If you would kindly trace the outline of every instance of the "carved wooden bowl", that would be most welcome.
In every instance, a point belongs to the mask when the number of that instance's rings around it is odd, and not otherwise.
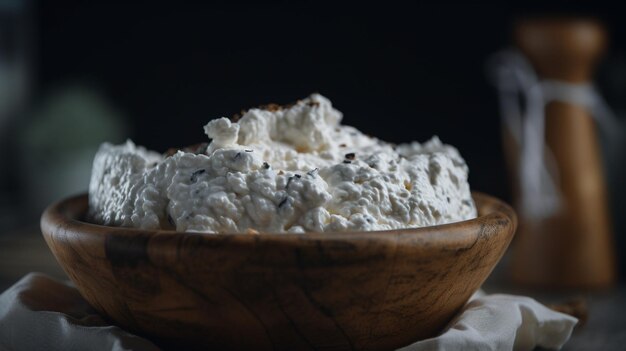
[[[380,232],[285,234],[206,234],[143,230],[95,225],[83,221],[88,205],[86,195],[70,198],[49,207],[42,216],[41,226],[44,237],[55,256],[87,301],[103,314],[122,327],[168,346],[179,345],[209,347],[213,349],[272,349],[283,350],[306,349],[393,349],[439,333],[485,280],[505,251],[518,224],[513,210],[501,201],[483,194],[474,193],[479,215],[478,219],[438,226]]]

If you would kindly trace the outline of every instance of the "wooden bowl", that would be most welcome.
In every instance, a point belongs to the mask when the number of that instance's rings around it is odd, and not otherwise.
[[[273,349],[282,350],[305,349],[394,349],[439,333],[485,280],[505,251],[513,236],[517,223],[514,211],[501,201],[483,194],[473,193],[480,216],[475,219],[451,224],[413,229],[373,232],[291,234],[207,234],[144,230],[94,225],[83,221],[88,205],[86,195],[69,198],[49,207],[42,216],[41,227],[46,241],[59,262],[86,300],[96,309],[122,327],[156,341],[162,345],[208,346],[218,349]]]

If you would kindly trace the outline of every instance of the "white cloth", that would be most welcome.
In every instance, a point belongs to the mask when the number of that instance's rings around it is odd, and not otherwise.
[[[155,351],[160,349],[149,341],[131,334],[105,321],[81,296],[75,288],[39,273],[30,273],[0,295],[0,351],[15,351],[26,350],[39,351],[80,351],[89,350],[124,351],[128,350]]]
[[[74,350],[115,351],[131,350],[146,351],[155,351],[160,349],[149,341],[126,332],[108,323],[94,311],[73,287],[38,273],[30,273],[0,295],[0,350],[18,351],[23,350],[70,351]],[[463,310],[440,336],[417,342],[400,350],[416,351],[431,350],[530,350],[537,346],[557,350],[567,341],[577,321],[574,317],[553,311],[530,298],[510,295],[485,295],[479,292],[472,297]]]
[[[461,313],[449,323],[449,327],[439,336],[417,342],[399,350],[402,351],[463,350],[487,351],[492,350],[532,350],[537,347],[548,349],[560,349],[570,337],[573,329],[578,320],[572,316],[554,311],[529,297],[501,294],[486,295],[479,290],[468,302]]]

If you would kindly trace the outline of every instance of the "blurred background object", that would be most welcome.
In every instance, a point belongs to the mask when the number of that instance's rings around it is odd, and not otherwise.
[[[14,190],[17,180],[14,173],[9,170],[14,159],[11,153],[11,133],[18,115],[23,112],[30,97],[32,80],[31,63],[31,37],[33,28],[31,8],[29,2],[17,0],[13,1],[0,1],[0,171],[0,232],[19,224],[20,210],[15,206],[17,194]]]
[[[504,144],[512,176],[514,199],[521,225],[512,251],[512,279],[518,283],[547,288],[606,288],[615,281],[615,253],[604,169],[598,139],[598,130],[602,129],[609,132],[615,146],[625,135],[616,129],[621,125],[591,83],[597,62],[607,49],[607,36],[603,25],[595,20],[573,17],[542,17],[519,21],[514,30],[516,44],[520,52],[506,53],[495,67],[502,101]],[[512,100],[524,99],[519,107]]]
[[[128,129],[121,114],[110,105],[97,90],[85,85],[78,84],[61,88],[47,94],[44,101],[33,109],[19,125],[16,137],[18,170],[22,184],[27,184],[21,192],[20,198],[27,205],[24,209],[29,217],[40,215],[46,206],[68,195],[83,192],[88,188],[93,157],[102,142],[121,143],[128,134]]]

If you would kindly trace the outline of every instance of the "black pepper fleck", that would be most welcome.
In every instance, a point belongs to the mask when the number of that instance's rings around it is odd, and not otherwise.
[[[288,199],[290,198],[286,197],[278,204],[278,208],[282,208],[288,201]]]
[[[352,162],[349,160],[344,160],[343,163],[347,164],[351,164]]]
[[[254,151],[251,149],[245,149],[244,151],[249,153]]]
[[[201,174],[205,173],[207,171],[204,169],[200,169],[193,172],[190,178],[190,181],[193,183],[197,182],[198,178]]]
[[[233,157],[233,160],[237,160],[238,159],[241,157],[241,153],[240,152],[236,152],[238,153]]]
[[[265,169],[269,169],[270,167],[270,166],[267,162],[263,162],[263,168]]]
[[[354,160],[355,158],[355,153],[347,153],[346,155],[345,153],[345,158],[348,160]]]
[[[319,168],[315,168],[315,169],[308,171],[307,174],[308,176],[315,177],[315,176],[319,170]]]
[[[287,183],[285,187],[285,189],[287,189],[292,181],[294,177],[299,176],[297,175],[295,176],[290,176],[287,181]]]

